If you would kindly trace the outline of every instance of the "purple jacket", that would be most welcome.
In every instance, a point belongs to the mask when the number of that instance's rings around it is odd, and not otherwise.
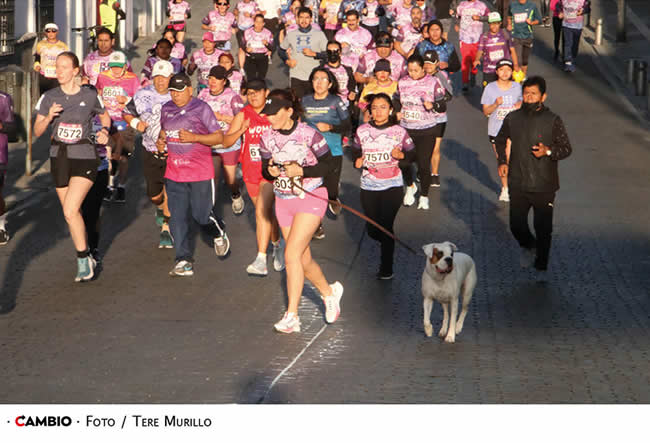
[[[8,164],[8,133],[11,133],[14,129],[15,125],[13,103],[12,97],[0,90],[0,123],[2,124],[2,128],[0,128],[0,164]]]

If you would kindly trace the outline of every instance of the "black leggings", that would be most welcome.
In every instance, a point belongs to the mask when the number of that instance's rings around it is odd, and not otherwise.
[[[393,224],[399,209],[401,207],[404,193],[402,186],[380,191],[372,191],[361,189],[360,194],[361,204],[365,214],[387,230],[393,234]],[[377,228],[369,223],[367,223],[367,229],[369,237],[379,242],[381,247],[381,259],[380,272],[385,275],[393,273],[393,260],[395,245],[395,241]]]
[[[563,48],[563,42],[562,19],[554,16],[552,21],[553,27],[554,36],[554,40],[555,58],[557,58],[564,53]],[[561,57],[564,59],[564,56]]]
[[[428,196],[429,189],[431,182],[431,160],[436,141],[437,128],[435,127],[417,130],[411,129],[407,129],[408,134],[414,142],[416,153],[416,161],[418,169],[418,175],[420,182],[420,195],[424,196]],[[409,165],[402,170],[405,183],[408,187],[413,184],[413,176]]]
[[[335,167],[324,179],[324,184],[328,192],[328,198],[331,200],[335,200],[338,198],[340,177],[342,168],[342,164],[343,156],[342,155],[338,156],[334,156],[332,159],[332,163]]]
[[[100,212],[103,199],[106,194],[106,189],[108,185],[108,169],[97,171],[97,177],[93,185],[86,196],[81,207],[82,216],[86,227],[89,249],[92,251],[98,248],[100,229]]]
[[[266,54],[247,54],[245,59],[244,68],[247,80],[258,79],[265,79],[268,71],[269,60]]]

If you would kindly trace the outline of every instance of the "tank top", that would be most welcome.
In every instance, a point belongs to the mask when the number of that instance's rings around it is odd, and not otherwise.
[[[271,124],[265,116],[259,115],[249,104],[242,109],[244,119],[250,122],[248,130],[243,134],[243,143],[240,160],[242,168],[243,180],[248,183],[257,184],[263,179],[262,172],[262,165],[260,153],[260,140],[263,133],[271,129]]]

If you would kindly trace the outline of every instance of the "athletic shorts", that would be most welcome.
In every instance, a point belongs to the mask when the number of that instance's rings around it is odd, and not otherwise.
[[[100,163],[99,159],[69,159],[64,155],[56,157],[51,157],[51,174],[54,181],[55,187],[60,188],[68,186],[70,178],[75,176],[87,178],[94,183],[97,177],[97,169]]]
[[[6,176],[7,167],[7,164],[0,164],[0,187],[1,189],[4,185]],[[0,197],[1,199],[1,195]]]
[[[281,199],[276,197],[275,202],[275,211],[279,226],[283,228],[287,227],[291,227],[295,215],[299,213],[306,213],[315,215],[321,218],[324,216],[328,206],[328,194],[326,187],[320,187],[311,192],[321,198],[306,194],[303,199],[299,198]]]
[[[172,28],[177,32],[185,32],[186,24],[186,22],[184,21],[182,22],[170,22],[170,24],[171,25],[167,26]]]
[[[129,126],[124,130],[119,132],[120,136],[122,140],[122,156],[129,157],[133,154],[134,150],[135,139],[137,134],[136,130]]]
[[[517,55],[518,61],[521,66],[528,66],[528,59],[533,47],[533,38],[523,39],[513,38],[514,47]]]
[[[259,190],[263,182],[264,183],[272,183],[264,179],[261,180],[261,181],[257,183],[253,183],[244,181],[248,195],[252,198],[256,198],[259,194]]]
[[[443,138],[445,133],[446,127],[446,122],[441,122],[443,123],[439,123],[432,128],[432,134],[434,138]]]
[[[166,168],[166,159],[162,159],[156,158],[152,152],[143,150],[142,156],[143,172],[145,178],[147,195],[150,199],[157,196],[163,191],[164,183],[164,176]]]
[[[217,155],[221,158],[223,165],[228,166],[236,166],[239,162],[240,154],[241,150],[239,148],[238,150],[225,152],[218,152],[218,150],[213,150],[212,155]]]

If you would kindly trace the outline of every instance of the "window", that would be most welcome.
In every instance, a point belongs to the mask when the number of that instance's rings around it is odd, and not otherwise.
[[[14,0],[0,0],[0,56],[10,55],[14,53],[15,38],[14,31],[15,10],[14,5]]]

